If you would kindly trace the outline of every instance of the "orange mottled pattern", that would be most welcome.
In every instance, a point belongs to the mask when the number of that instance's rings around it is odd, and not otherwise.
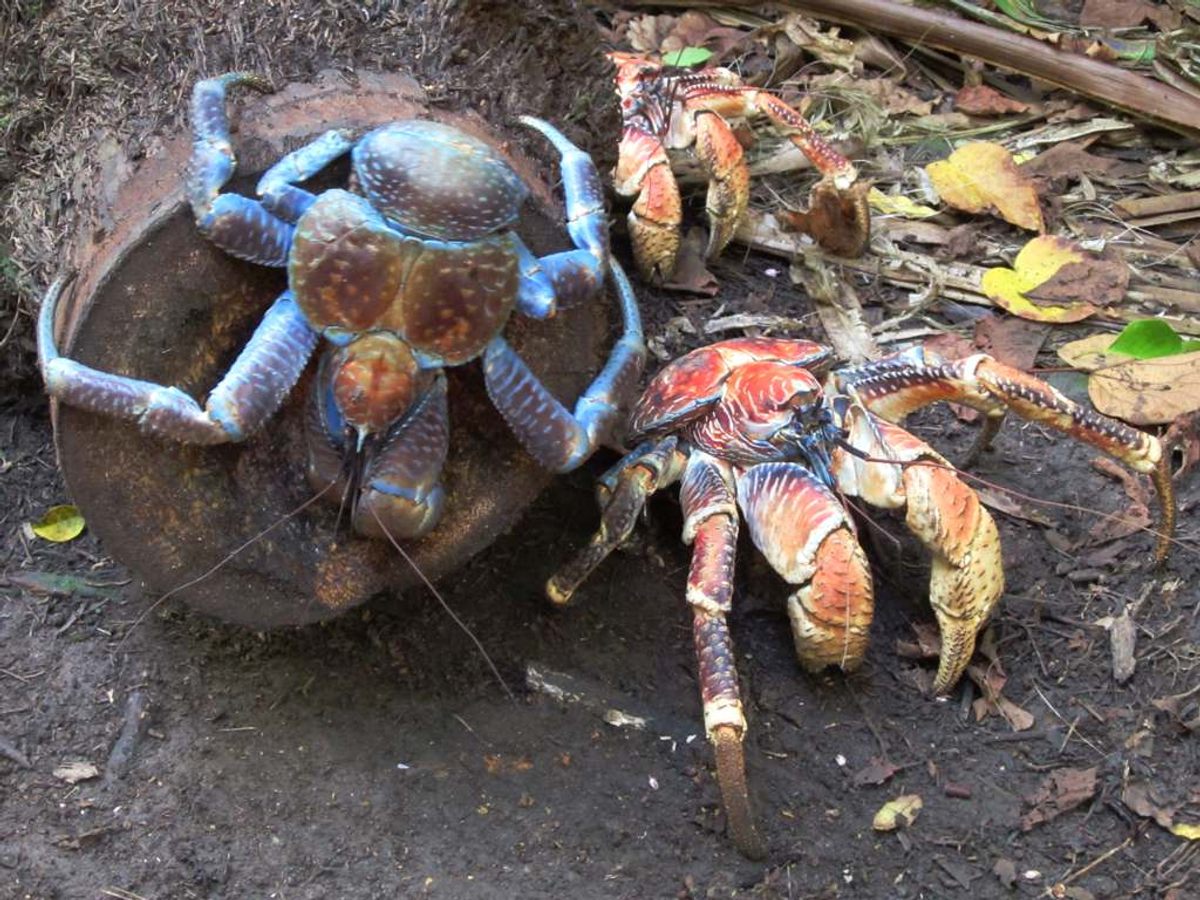
[[[501,329],[514,307],[519,275],[513,238],[507,234],[476,243],[468,248],[427,246],[412,266],[401,298],[380,320],[380,325],[402,333],[416,349],[437,354],[449,365],[456,365],[474,358]]]
[[[334,358],[333,392],[338,406],[349,424],[373,432],[381,431],[398,418],[410,407],[423,382],[418,365],[407,345],[396,337],[381,333],[373,333],[361,337],[337,352]]]
[[[809,586],[798,593],[789,604],[789,612],[794,622],[802,613],[808,622],[798,622],[795,631],[797,656],[807,669],[814,671],[833,665],[849,671],[859,665],[867,649],[869,629],[873,614],[873,585],[866,556],[853,533],[844,528],[830,533],[822,543],[817,555],[816,570]]]
[[[403,240],[388,232],[363,199],[341,191],[330,191],[321,195],[306,214],[294,240],[289,268],[289,281],[297,302],[310,322],[317,328],[332,326],[358,331],[372,327],[391,305],[402,289],[407,268],[420,252],[420,243],[414,240]]]

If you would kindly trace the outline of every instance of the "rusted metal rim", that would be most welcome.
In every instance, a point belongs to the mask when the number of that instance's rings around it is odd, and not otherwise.
[[[55,443],[70,493],[108,552],[140,576],[150,597],[178,589],[178,599],[223,620],[263,628],[308,623],[338,614],[382,591],[415,584],[416,574],[389,546],[351,535],[334,504],[315,503],[294,514],[312,495],[304,477],[303,401],[311,371],[270,426],[245,444],[212,448],[187,447],[144,437],[133,426],[62,406],[55,411]],[[174,385],[201,399],[224,372],[271,301],[285,287],[282,273],[231,259],[197,234],[181,190],[191,139],[182,133],[131,172],[116,190],[100,189],[96,223],[73,253],[78,276],[66,295],[57,331],[68,355],[99,368]],[[234,99],[239,176],[233,187],[247,192],[255,177],[283,154],[328,128],[368,129],[384,122],[415,116],[451,121],[499,147],[531,185],[535,197],[517,229],[537,253],[568,247],[561,213],[533,166],[475,120],[430,112],[416,83],[400,75],[331,75],[266,96]],[[443,577],[510,528],[551,477],[523,453],[488,400],[476,364],[450,371],[452,446],[444,478],[450,499],[444,521],[433,534],[406,549],[429,578]],[[506,335],[557,395],[571,402],[599,368],[610,331],[607,304],[596,303],[544,323],[513,320]]]

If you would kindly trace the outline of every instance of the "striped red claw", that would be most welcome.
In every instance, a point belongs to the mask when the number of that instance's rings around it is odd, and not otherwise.
[[[943,640],[933,691],[943,695],[955,686],[971,658],[977,637],[1003,596],[1004,579],[998,531],[988,511],[945,459],[893,421],[926,404],[948,399],[976,407],[989,416],[983,443],[993,435],[1006,409],[1080,439],[1155,477],[1164,506],[1160,556],[1175,520],[1162,448],[1156,438],[1078,407],[1046,384],[983,355],[949,363],[915,350],[882,361],[831,372],[823,383],[817,378],[829,361],[829,350],[809,341],[746,337],[700,348],[667,365],[652,379],[632,412],[629,433],[638,446],[603,478],[600,491],[601,527],[587,546],[549,581],[546,592],[556,603],[566,603],[591,571],[630,536],[650,495],[679,481],[684,541],[693,547],[685,597],[690,608],[706,734],[714,749],[719,783],[733,841],[744,854],[757,859],[767,852],[750,809],[742,747],[747,727],[728,620],[735,599],[734,576],[739,523],[744,519],[755,547],[792,590],[786,602],[798,659],[806,670],[857,668],[865,654],[873,611],[873,580],[844,498],[856,497],[873,506],[903,511],[907,527],[933,555],[929,597]]]

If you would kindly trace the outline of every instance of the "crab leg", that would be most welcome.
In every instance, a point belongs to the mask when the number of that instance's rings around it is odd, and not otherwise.
[[[38,324],[39,359],[48,394],[70,405],[137,423],[145,433],[189,443],[209,444],[243,440],[274,414],[299,378],[319,338],[308,325],[289,291],[281,295],[267,312],[251,338],[224,377],[211,392],[204,408],[180,389],[100,371],[59,355],[53,333],[57,306],[63,282],[54,282],[43,301]]]
[[[706,111],[695,116],[696,156],[710,178],[706,198],[706,211],[710,227],[706,256],[711,259],[719,255],[732,238],[738,224],[746,214],[749,198],[749,171],[744,162],[742,147],[725,121],[717,113]]]
[[[506,341],[499,334],[489,342],[483,357],[485,380],[489,396],[521,443],[540,464],[553,471],[568,471],[578,466],[606,439],[617,422],[621,404],[634,388],[644,366],[645,348],[636,299],[623,271],[614,260],[610,268],[621,306],[625,331],[612,350],[605,366],[576,402],[573,412],[567,410],[547,389]]]
[[[294,185],[311,178],[336,159],[349,151],[354,146],[348,132],[330,129],[309,143],[286,155],[264,173],[257,185],[256,192],[262,199],[262,204],[268,211],[292,224],[296,223],[316,199],[314,195]]]
[[[693,614],[693,630],[706,733],[713,746],[717,764],[717,775],[733,841],[746,856],[756,859],[765,857],[765,848],[755,825],[747,791],[743,747],[746,725],[727,618],[732,606],[734,569],[738,530],[738,511],[734,493],[734,476],[731,464],[699,451],[691,452],[681,485],[681,504],[684,515],[683,541],[694,544],[686,595]]]
[[[685,456],[677,447],[677,438],[670,437],[656,444],[645,444],[603,476],[598,487],[598,496],[602,509],[600,526],[585,548],[550,578],[546,586],[547,597],[557,605],[568,605],[579,586],[610,554],[629,538],[649,497],[657,491],[669,486],[679,479],[684,468]]]
[[[567,307],[595,296],[602,286],[609,261],[608,225],[601,179],[591,157],[571,142],[557,129],[543,120],[529,116],[521,116],[520,121],[544,136],[559,153],[565,200],[568,233],[577,249],[548,255],[537,261],[542,272],[523,272],[523,278],[542,280],[551,288],[556,302],[545,315],[552,315],[555,307]]]
[[[637,197],[627,218],[631,242],[639,272],[649,281],[667,280],[672,276],[681,244],[682,200],[666,151],[660,139],[637,128],[625,127],[620,144],[617,167],[614,173],[614,187],[619,195]]]
[[[998,603],[1004,588],[1003,562],[996,524],[975,493],[959,479],[953,467],[917,437],[859,407],[852,407],[845,420],[849,443],[871,460],[859,458],[838,447],[833,456],[838,488],[881,508],[906,509],[906,526],[934,554],[929,595],[942,638],[941,656],[932,689],[939,694],[947,692],[958,682],[974,651],[976,636]],[[879,461],[896,460],[900,465]]]
[[[1163,509],[1155,555],[1160,562],[1167,557],[1175,522],[1174,494],[1166,457],[1157,438],[1079,406],[1047,383],[983,354],[949,362],[928,357],[922,348],[915,348],[899,356],[841,371],[835,375],[834,386],[861,401],[866,407],[889,421],[898,422],[915,410],[944,399],[969,406],[987,414],[985,429],[976,447],[980,450],[995,434],[1006,411],[1010,408],[1023,418],[1053,428],[1094,447],[1139,472],[1151,474]]]
[[[798,463],[763,463],[747,469],[737,480],[738,502],[747,521],[753,542],[772,566],[788,583],[799,587],[787,600],[797,656],[804,669],[815,672],[832,665],[849,672],[860,664],[868,646],[868,633],[873,613],[873,587],[869,567],[852,522],[839,500],[814,474]]]
[[[226,91],[230,86],[245,85],[260,91],[271,91],[274,87],[263,77],[252,73],[238,72],[198,82],[193,90],[191,113],[194,137],[186,187],[186,192],[199,229],[216,244],[236,257],[264,265],[281,267],[286,264],[294,230],[291,225],[271,213],[259,202],[240,195],[220,192],[235,170],[236,162],[229,136],[229,122],[225,107]]]

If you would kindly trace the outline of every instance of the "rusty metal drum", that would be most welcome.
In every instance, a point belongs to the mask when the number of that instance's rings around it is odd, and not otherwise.
[[[297,625],[338,615],[383,591],[405,588],[419,579],[413,567],[388,544],[353,535],[335,503],[314,502],[305,477],[304,407],[311,367],[280,413],[246,443],[213,447],[186,446],[143,436],[134,425],[59,405],[54,413],[56,448],[70,493],[106,550],[140,577],[150,598],[168,592],[205,614],[255,628]],[[71,253],[77,276],[67,290],[56,332],[65,354],[96,368],[177,386],[200,399],[217,382],[285,283],[283,272],[237,261],[206,241],[197,231],[183,195],[183,175],[190,149],[190,135],[181,134],[97,193],[96,225]],[[270,95],[238,95],[233,108],[239,169],[231,188],[249,192],[257,176],[282,155],[329,128],[367,129],[392,120],[424,116],[448,122],[494,144],[533,189],[516,230],[538,254],[569,247],[560,208],[532,165],[479,120],[430,112],[416,83],[399,75],[332,75]],[[445,576],[510,528],[552,477],[524,453],[487,397],[478,364],[449,369],[452,440],[443,480],[449,497],[445,517],[431,535],[404,547],[417,567],[432,580]],[[558,397],[571,403],[601,366],[615,312],[608,298],[539,323],[515,316],[505,335]],[[334,171],[330,178],[344,185],[347,171]]]

